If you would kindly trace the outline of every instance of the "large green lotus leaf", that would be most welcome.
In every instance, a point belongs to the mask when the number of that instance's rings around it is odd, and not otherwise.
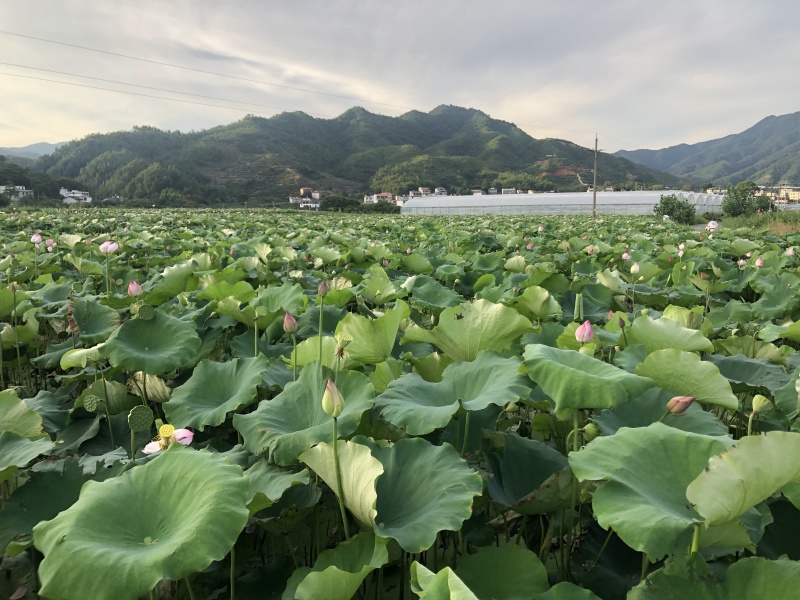
[[[407,374],[391,382],[385,392],[376,398],[375,404],[381,411],[381,416],[393,425],[404,428],[412,435],[423,435],[445,426],[462,405],[466,411],[481,410],[492,404],[502,406],[528,396],[530,391],[526,378],[520,374],[520,361],[515,358],[505,358],[490,352],[481,352],[473,362],[456,362],[446,368],[441,382],[436,383],[428,382],[415,373]]]
[[[4,348],[9,348],[19,345],[28,344],[34,341],[38,334],[39,322],[36,318],[39,308],[32,308],[23,312],[22,319],[22,323],[15,326],[6,325],[0,331],[0,341]]]
[[[353,340],[346,346],[345,353],[351,361],[362,364],[376,364],[384,361],[390,356],[396,341],[398,329],[401,321],[409,316],[409,308],[405,302],[398,301],[395,308],[387,311],[380,318],[372,319],[349,312],[336,327],[336,333],[349,334]]]
[[[707,314],[707,318],[715,328],[720,328],[730,326],[734,326],[738,323],[746,323],[750,322],[752,318],[750,305],[736,300],[730,300],[725,306],[711,309]]]
[[[319,360],[320,351],[319,346],[319,337],[315,336],[299,342],[292,352],[289,358],[285,359],[290,369],[292,365],[292,361],[296,361],[298,369]],[[329,369],[335,370],[337,367],[341,369],[349,369],[358,365],[351,359],[349,353],[345,351],[343,360],[337,357],[337,352],[339,345],[336,339],[330,336],[323,336],[322,341],[322,364]]]
[[[525,289],[523,293],[514,299],[513,303],[521,313],[530,318],[539,319],[546,319],[550,317],[560,317],[562,313],[561,307],[558,303],[551,295],[549,291],[537,286],[532,286]]]
[[[235,359],[222,363],[204,360],[195,367],[191,376],[184,384],[173,390],[169,401],[162,405],[166,416],[170,423],[177,427],[193,427],[202,431],[206,425],[216,426],[224,422],[227,413],[252,404],[257,398],[257,389],[262,380],[262,372],[269,368],[269,360],[262,355],[253,358]]]
[[[419,274],[428,274],[432,273],[434,269],[430,261],[425,257],[418,253],[413,253],[402,258],[403,264],[410,273]]]
[[[259,292],[257,296],[250,304],[256,309],[261,308],[265,309],[272,315],[283,317],[286,311],[296,314],[300,313],[306,305],[308,301],[307,297],[304,292],[302,286],[296,283],[289,283],[288,281],[279,286],[270,286]]]
[[[20,399],[15,389],[8,389],[0,392],[0,432],[11,432],[19,436],[33,440],[48,436],[43,430],[42,417],[28,406],[24,400]]]
[[[732,356],[737,355],[743,355],[748,358],[761,359],[766,360],[775,364],[786,365],[786,356],[782,353],[780,348],[774,344],[758,340],[753,336],[733,336],[729,338],[714,340],[715,347],[721,349],[727,354]]]
[[[689,329],[700,329],[703,322],[705,308],[702,306],[696,306],[691,309],[679,306],[670,305],[665,308],[661,318],[672,320]]]
[[[583,449],[569,454],[569,462],[576,477],[580,480],[606,481],[599,486],[593,495],[593,508],[599,524],[605,529],[612,528],[629,547],[647,554],[651,560],[657,560],[688,545],[691,541],[693,524],[702,522],[702,518],[686,500],[686,488],[707,465],[709,458],[725,449],[733,441],[678,430],[657,422],[644,428],[622,428],[614,436],[597,438]]]
[[[700,331],[684,327],[675,321],[667,318],[654,320],[645,315],[636,318],[626,333],[628,344],[643,344],[648,354],[662,349],[669,348],[691,352],[698,351],[713,352],[713,343],[703,335]]]
[[[403,438],[388,448],[373,448],[373,455],[383,464],[384,472],[377,480],[377,515],[375,519],[375,532],[380,536],[394,538],[408,552],[416,553],[430,548],[435,542],[437,533],[444,530],[457,531],[471,514],[473,497],[482,493],[483,483],[480,475],[469,467],[451,445],[434,446],[422,438]]]
[[[460,306],[446,309],[440,314],[438,325],[430,331],[417,326],[408,327],[401,343],[414,342],[425,342],[434,344],[453,360],[472,361],[480,351],[487,350],[501,352],[509,348],[512,342],[525,333],[532,330],[531,322],[511,308],[483,300],[478,300]]]
[[[250,487],[247,502],[247,506],[251,516],[263,509],[271,506],[280,499],[285,492],[294,485],[308,485],[310,481],[308,469],[298,472],[289,471],[270,464],[265,460],[260,460],[244,472],[248,479]]]
[[[510,543],[497,548],[490,547],[459,559],[455,573],[478,598],[492,598],[498,600],[529,600],[533,594],[544,592],[549,588],[547,571],[537,555],[526,548]]]
[[[522,504],[555,474],[569,465],[564,455],[540,441],[525,438],[513,433],[494,433],[486,438],[484,452],[487,469],[492,476],[488,481],[488,489],[492,499],[502,505],[517,510],[518,505]]]
[[[402,290],[394,285],[382,268],[378,266],[373,266],[365,275],[364,279],[359,287],[358,295],[377,305],[382,305],[388,302],[396,299]]]
[[[195,271],[191,259],[166,267],[163,271],[153,283],[150,289],[145,296],[145,302],[151,305],[158,306],[174,298],[186,290],[190,279]]]
[[[572,409],[597,408],[608,408],[628,401],[640,395],[655,384],[645,377],[638,376],[576,351],[559,349],[537,344],[532,344],[525,347],[524,360],[526,370],[531,379],[541,386],[543,392],[555,402],[557,415],[564,415]]]
[[[593,420],[599,427],[604,435],[612,435],[622,427],[645,427],[653,423],[660,421],[667,425],[684,431],[713,436],[723,436],[728,435],[728,427],[710,411],[705,411],[697,404],[692,404],[680,417],[668,413],[665,418],[666,406],[673,394],[657,388],[653,388],[630,402],[602,411],[594,415]]]
[[[628,595],[628,600],[746,600],[764,599],[789,600],[796,598],[800,579],[800,563],[794,561],[782,560],[773,561],[758,557],[739,559],[728,568],[726,581],[720,584],[707,577],[693,578],[687,573],[661,569],[648,576],[646,581],[633,588]]]
[[[774,401],[778,412],[788,419],[794,418],[800,410],[800,390],[798,390],[798,379],[800,376],[800,367],[797,367],[791,375],[788,383],[774,393]]]
[[[414,287],[409,300],[412,305],[434,314],[438,315],[446,308],[458,306],[464,302],[464,297],[453,290],[444,286],[437,281],[433,280]]]
[[[761,436],[747,436],[741,439],[737,446],[729,448],[718,456],[712,457],[708,462],[708,467],[689,484],[686,495],[709,525],[728,522],[737,518],[790,483],[800,481],[800,463],[797,459],[800,454],[800,433],[775,431]]]
[[[478,598],[456,574],[448,566],[434,574],[424,566],[416,561],[411,564],[411,590],[422,600],[478,600]]]
[[[63,404],[65,400],[69,400],[68,392],[65,393],[65,387],[61,387],[57,393],[44,390],[40,390],[35,397],[23,399],[25,403],[38,414],[41,416],[42,426],[47,433],[54,435],[66,427],[69,415],[69,410],[68,405]]]
[[[375,481],[383,472],[383,467],[379,461],[372,456],[370,449],[366,446],[349,441],[337,440],[337,447],[344,500],[346,506],[359,522],[368,527],[372,527],[375,519],[377,495],[375,491]],[[332,443],[321,443],[300,455],[300,460],[314,470],[338,496],[338,489]]]
[[[548,592],[535,595],[531,600],[602,600],[599,596],[595,595],[592,591],[582,588],[570,582],[561,582],[553,586]]]
[[[282,596],[282,600],[349,600],[354,597],[364,579],[373,570],[382,566],[388,562],[389,556],[386,546],[388,540],[376,536],[370,531],[365,531],[331,549],[323,551],[315,562],[313,568],[303,567],[296,570],[289,579],[285,590]]]
[[[32,440],[9,431],[3,431],[0,435],[0,472],[10,467],[18,467],[22,468],[26,466],[34,459],[41,454],[47,454],[53,447],[52,441],[47,437]]]
[[[738,409],[738,400],[732,391],[729,383],[714,364],[702,360],[695,354],[674,349],[667,349],[653,352],[635,369],[636,374],[650,378],[661,388],[679,395],[695,397],[699,403],[717,405],[733,411]]]
[[[101,414],[105,414],[107,408],[109,415],[115,415],[123,412],[127,412],[140,402],[137,398],[129,394],[129,388],[120,382],[101,380],[96,381],[86,388],[76,400],[73,408],[84,407],[85,399],[89,396],[95,396],[100,400],[105,401],[105,407],[99,408],[95,411]]]
[[[0,513],[0,549],[4,549],[16,538],[23,535],[27,541],[32,535],[33,527],[42,521],[54,518],[58,513],[70,507],[78,498],[80,490],[84,482],[83,473],[76,458],[66,460],[63,471],[31,472],[29,481],[23,486],[13,493],[10,499],[6,500],[4,508]]]
[[[707,355],[706,359],[716,365],[722,375],[729,381],[751,389],[766,388],[773,394],[789,382],[790,377],[782,367],[763,359],[749,358],[741,354],[733,356]]]
[[[175,445],[166,452],[148,463],[101,483],[89,482],[83,487],[79,500],[52,520],[41,523],[34,528],[34,544],[45,556],[38,571],[42,582],[41,594],[53,600],[83,598],[102,600],[133,600],[152,589],[162,579],[177,580],[204,569],[215,560],[220,560],[227,555],[247,521],[248,480],[243,476],[241,468],[214,454],[196,451]]]
[[[73,319],[77,325],[80,339],[87,344],[93,344],[105,341],[119,324],[119,315],[116,310],[93,300],[79,299],[74,302],[73,309]]]
[[[185,321],[156,310],[154,318],[150,320],[136,318],[127,321],[112,334],[102,349],[103,354],[108,357],[112,365],[119,366],[132,371],[141,371],[153,375],[162,374],[180,367],[192,360],[200,346],[201,340],[192,321]]]
[[[800,301],[793,293],[788,293],[784,285],[765,288],[759,300],[751,304],[752,313],[755,318],[765,320],[769,320],[782,318],[793,313]]]
[[[320,442],[330,440],[332,436],[332,419],[322,408],[321,400],[326,387],[327,375],[317,362],[302,368],[296,382],[289,383],[281,393],[272,400],[260,403],[254,412],[244,415],[234,415],[233,425],[242,434],[245,447],[255,455],[268,451],[277,464],[285,466],[294,463],[303,452]],[[354,432],[364,412],[373,406],[374,389],[366,376],[357,372],[345,371],[338,374],[336,384],[344,400],[344,409],[338,420],[338,432],[341,437],[346,437]]]
[[[244,281],[239,281],[233,284],[226,281],[219,281],[205,287],[202,292],[197,295],[198,299],[205,299],[218,301],[229,297],[233,297],[240,302],[247,302],[256,296],[256,292],[248,282]]]

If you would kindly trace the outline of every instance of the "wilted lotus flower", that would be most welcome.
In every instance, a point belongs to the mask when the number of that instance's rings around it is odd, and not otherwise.
[[[682,416],[696,398],[689,396],[675,396],[666,405],[667,410],[674,416]]]
[[[297,332],[298,326],[296,320],[291,313],[287,311],[285,314],[283,325],[284,332],[292,334]]]
[[[119,249],[119,244],[115,242],[110,241],[106,241],[101,244],[99,249],[101,253],[107,254],[112,254]]]
[[[631,255],[627,252],[624,252],[622,255],[622,259],[625,260],[629,260],[631,259]]]
[[[56,244],[56,243],[52,238],[48,238],[45,243],[49,247],[55,246]]]
[[[171,443],[179,443],[184,445],[188,445],[192,442],[194,433],[188,429],[175,429],[172,425],[164,424],[159,429],[159,435],[156,440],[147,444],[143,450],[143,454],[151,454],[160,450],[166,450]]]
[[[341,415],[343,408],[343,398],[332,380],[328,378],[326,388],[322,398],[322,408],[327,414],[335,418]]]
[[[576,329],[575,334],[576,340],[583,344],[590,342],[594,338],[594,333],[590,322],[591,321],[587,320]]]
[[[754,412],[759,414],[771,411],[773,407],[769,399],[762,395],[758,394],[754,396],[752,403],[752,407]]]
[[[764,260],[760,257],[758,257],[755,262],[755,266],[758,267],[764,266],[763,265]]]
[[[134,280],[130,280],[128,288],[128,295],[134,297],[141,295],[143,291],[142,287]]]
[[[639,264],[640,263],[636,262],[630,267],[630,273],[632,274],[636,274],[638,273],[640,269]]]
[[[31,237],[31,242],[38,246],[42,241],[42,236],[37,232],[38,233],[34,233]]]

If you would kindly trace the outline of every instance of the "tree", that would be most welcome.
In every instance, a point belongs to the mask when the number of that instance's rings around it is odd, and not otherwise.
[[[672,220],[680,224],[693,224],[695,219],[695,207],[690,204],[688,200],[679,198],[674,194],[661,196],[659,204],[654,207],[654,214],[661,216],[667,215]]]
[[[361,204],[358,200],[334,195],[322,199],[320,202],[320,210],[327,211],[335,211],[352,212],[358,210]]]
[[[722,203],[722,208],[724,215],[733,217],[750,215],[757,211],[756,193],[759,187],[751,181],[746,181],[733,186],[729,186]]]

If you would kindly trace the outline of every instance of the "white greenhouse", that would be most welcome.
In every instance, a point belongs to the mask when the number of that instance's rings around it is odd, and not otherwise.
[[[457,215],[477,215],[492,214],[511,215],[524,214],[539,215],[592,214],[592,192],[574,192],[570,193],[553,193],[418,197],[407,201],[402,207],[401,214],[418,215],[450,214]],[[670,190],[651,191],[597,192],[596,214],[611,215],[653,215],[653,209],[659,202],[662,195],[674,195],[687,200],[695,207],[698,215],[706,213],[721,214],[722,195]]]

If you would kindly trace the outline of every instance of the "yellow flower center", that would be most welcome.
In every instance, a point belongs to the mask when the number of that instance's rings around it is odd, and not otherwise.
[[[175,431],[174,426],[167,424],[160,426],[158,433],[164,439],[168,439],[172,437]]]

